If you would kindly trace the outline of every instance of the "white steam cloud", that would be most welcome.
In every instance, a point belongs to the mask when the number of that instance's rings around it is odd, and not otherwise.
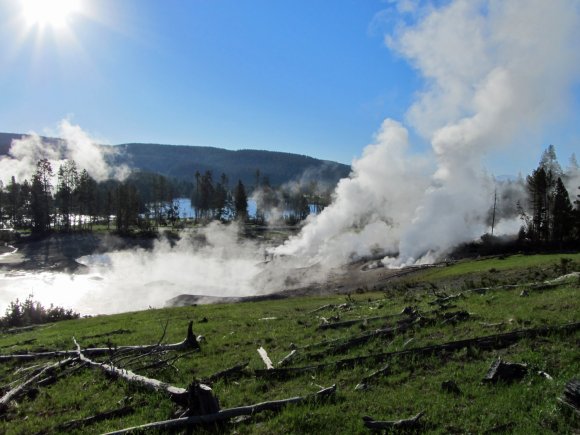
[[[580,36],[580,3],[573,0],[546,1],[542,0],[456,0],[442,7],[419,10],[403,8],[421,16],[414,25],[400,25],[396,33],[386,38],[387,45],[409,61],[426,80],[427,86],[408,111],[407,122],[430,141],[433,155],[413,156],[407,150],[407,129],[393,120],[385,120],[375,143],[367,147],[361,159],[354,162],[353,171],[349,179],[341,181],[335,193],[334,203],[311,221],[299,235],[274,251],[279,254],[315,256],[318,261],[340,262],[349,257],[367,255],[373,246],[387,252],[398,252],[398,258],[385,258],[391,266],[433,260],[458,244],[481,235],[487,230],[486,217],[493,202],[494,181],[483,170],[483,158],[493,151],[504,148],[520,136],[539,131],[549,122],[566,111],[569,89],[580,73],[580,52],[577,47]],[[425,160],[432,157],[436,169],[427,177]]]
[[[35,172],[37,162],[41,159],[49,159],[55,174],[62,163],[66,160],[74,159],[80,169],[85,169],[97,182],[112,178],[123,180],[129,175],[130,170],[126,165],[112,166],[108,164],[107,157],[116,151],[112,148],[99,145],[85,132],[77,125],[73,125],[67,119],[60,121],[56,134],[61,140],[44,139],[35,133],[25,136],[21,139],[13,141],[7,156],[0,157],[0,176],[3,182],[7,183],[12,175],[19,182],[31,179]]]

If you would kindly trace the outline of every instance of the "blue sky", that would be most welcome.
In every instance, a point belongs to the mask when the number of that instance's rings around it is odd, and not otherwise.
[[[383,41],[400,18],[393,3],[377,0],[244,0],[80,0],[80,9],[69,16],[65,28],[25,24],[21,16],[21,0],[0,0],[0,131],[49,133],[66,116],[92,135],[108,143],[141,142],[217,146],[231,149],[250,148],[293,152],[348,163],[370,142],[385,116],[404,121],[406,112],[425,82],[406,61],[389,50]],[[569,117],[533,138],[539,151],[552,141],[565,159],[580,139],[573,117],[579,113],[574,109]],[[428,148],[428,142],[413,136],[417,152]],[[539,153],[517,163],[528,166],[539,159]],[[571,105],[579,107],[577,88]],[[510,169],[498,163],[499,171]]]

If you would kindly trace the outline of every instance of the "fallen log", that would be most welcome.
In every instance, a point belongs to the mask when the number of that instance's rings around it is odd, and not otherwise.
[[[134,412],[135,410],[133,406],[123,406],[123,407],[104,412],[85,418],[81,419],[73,420],[57,425],[53,430],[56,432],[66,432],[71,430],[76,429],[96,423],[101,421],[125,416]]]
[[[321,306],[307,313],[310,314],[314,314],[318,312],[322,311],[329,308],[333,308],[336,306],[333,304],[328,304]]]
[[[427,356],[448,353],[471,347],[483,350],[500,349],[511,345],[522,339],[548,335],[554,333],[570,333],[580,329],[580,322],[566,324],[527,329],[449,342],[437,345],[433,345],[392,352],[365,355],[321,364],[302,367],[277,368],[270,370],[255,370],[254,375],[260,377],[271,377],[282,379],[302,374],[302,373],[332,367],[340,368],[353,366],[365,361],[385,362],[394,358],[404,358],[416,356]]]
[[[134,372],[116,367],[112,365],[97,362],[85,356],[79,345],[73,337],[73,340],[77,348],[77,357],[83,362],[91,366],[96,367],[105,372],[113,376],[121,378],[129,382],[133,383],[150,390],[165,392],[171,400],[179,404],[187,404],[187,400],[188,390],[183,388],[173,386],[167,383],[158,380],[135,374]]]
[[[390,372],[390,368],[388,364],[387,365],[380,369],[361,379],[361,381],[356,385],[355,390],[364,390],[368,388],[368,384],[372,381],[379,377],[385,376],[386,375]]]
[[[67,359],[51,364],[47,365],[41,370],[33,376],[28,379],[16,387],[12,389],[5,394],[0,399],[0,412],[4,412],[8,407],[10,402],[16,399],[26,392],[29,387],[39,380],[45,375],[54,369],[59,368],[68,364],[75,360],[75,358],[67,358]]]
[[[425,414],[423,411],[412,417],[407,419],[403,419],[391,421],[377,421],[370,417],[366,416],[362,418],[365,426],[370,429],[377,430],[389,430],[410,429],[418,427],[420,423],[419,421]]]
[[[483,380],[485,382],[492,383],[496,383],[500,381],[507,382],[511,382],[522,379],[528,372],[528,366],[525,364],[505,362],[499,358],[493,362]]]
[[[229,379],[234,378],[240,376],[242,371],[248,364],[248,362],[244,362],[224,370],[218,372],[209,376],[209,377],[205,378],[203,382],[210,383],[210,384],[222,379]]]
[[[145,345],[125,346],[98,348],[87,348],[82,352],[86,355],[96,356],[109,354],[120,351],[137,351],[146,352],[155,349],[162,351],[174,351],[194,349],[201,349],[192,330],[193,321],[189,321],[186,338],[182,341],[177,343],[161,345],[163,344]],[[32,360],[40,358],[69,357],[74,357],[78,354],[76,350],[59,350],[55,351],[34,353],[28,353],[4,355],[0,355],[0,362],[12,360]]]
[[[297,351],[298,350],[294,349],[292,351],[281,360],[278,362],[278,366],[282,367],[283,366],[287,365],[296,355]]]
[[[264,402],[252,405],[233,408],[224,409],[212,414],[200,415],[179,418],[171,420],[156,422],[112,432],[105,435],[117,435],[124,434],[135,431],[141,431],[150,429],[161,430],[180,428],[225,421],[235,417],[246,415],[253,415],[260,412],[267,411],[277,411],[291,404],[298,404],[308,402],[315,400],[323,400],[333,395],[336,390],[336,384],[330,387],[322,389],[316,393],[302,397],[299,396],[288,399]]]
[[[262,347],[261,347],[257,349],[257,351],[269,371],[270,370],[274,368],[273,364],[267,353],[267,351]]]
[[[346,349],[366,342],[376,337],[380,336],[387,337],[392,336],[396,333],[404,332],[412,327],[415,321],[421,318],[420,316],[415,316],[399,321],[396,326],[388,327],[357,335],[349,339],[341,338],[319,342],[302,347],[303,350],[327,346],[332,346],[331,352],[338,353]],[[318,357],[323,357],[328,354],[328,349],[317,354],[312,354],[308,356],[314,360]]]
[[[564,392],[562,397],[558,399],[561,403],[573,410],[576,414],[580,416],[580,380],[576,379],[571,379],[565,386]]]

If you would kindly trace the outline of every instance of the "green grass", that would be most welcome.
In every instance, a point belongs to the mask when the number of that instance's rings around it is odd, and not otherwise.
[[[84,347],[157,343],[168,321],[165,343],[183,340],[188,321],[193,320],[195,333],[207,337],[201,352],[184,357],[175,364],[176,369],[150,370],[141,373],[185,388],[194,378],[201,379],[243,361],[249,361],[248,374],[237,380],[216,382],[212,387],[223,408],[243,405],[313,393],[324,387],[337,384],[336,398],[328,402],[289,406],[279,413],[265,412],[243,422],[205,428],[201,432],[269,434],[278,433],[369,433],[362,423],[362,416],[368,415],[380,420],[406,418],[425,410],[423,430],[432,433],[480,433],[497,427],[509,433],[569,433],[579,429],[579,420],[557,403],[567,381],[580,375],[579,332],[523,340],[507,348],[491,351],[468,349],[446,355],[389,361],[391,372],[364,391],[353,390],[362,378],[385,364],[369,360],[349,369],[328,368],[315,372],[307,372],[287,380],[261,379],[253,376],[252,370],[265,368],[255,349],[263,345],[275,364],[289,353],[291,342],[299,347],[298,358],[291,365],[300,366],[335,361],[343,358],[406,349],[520,329],[580,321],[580,295],[578,281],[572,281],[544,291],[530,289],[527,297],[520,296],[522,288],[488,290],[483,294],[466,291],[449,311],[465,310],[471,314],[468,319],[455,325],[445,324],[431,312],[434,295],[417,287],[345,296],[311,297],[261,302],[151,310],[63,322],[0,338],[0,353],[6,354],[24,350],[73,349],[72,336]],[[175,406],[161,394],[152,394],[88,368],[80,368],[51,386],[39,388],[36,397],[21,399],[0,422],[0,434],[54,433],[59,424],[116,408],[127,402],[135,405],[136,413],[77,429],[77,433],[99,433],[173,417]],[[387,339],[378,338],[339,354],[331,354],[323,344],[307,350],[301,348],[328,340],[342,340],[392,324],[393,320],[377,320],[343,329],[317,330],[321,318],[337,315],[343,320],[394,314],[412,304],[435,322]],[[461,263],[442,270],[429,270],[420,278],[408,278],[414,283],[433,278],[432,273],[447,272],[456,278],[492,268],[512,273],[524,271],[522,282],[528,282],[527,267],[551,270],[560,260],[558,255],[516,257]],[[487,385],[480,382],[489,366],[499,356],[509,361],[529,363],[531,370],[523,380],[510,384]],[[0,363],[0,384],[5,385],[17,378],[16,369],[38,363]],[[443,391],[440,382],[453,379],[463,392],[459,396]],[[542,369],[554,377],[552,382],[536,374]],[[327,304],[335,306],[312,314],[312,310]],[[448,287],[449,293],[458,293],[462,288]],[[312,354],[322,352],[322,359],[312,359]],[[344,310],[336,306],[349,302]],[[578,261],[578,255],[565,255]]]

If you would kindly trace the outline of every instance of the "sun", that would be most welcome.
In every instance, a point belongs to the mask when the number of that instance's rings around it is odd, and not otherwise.
[[[26,21],[30,26],[38,26],[43,27],[47,26],[55,28],[64,27],[71,15],[78,11],[79,4],[79,0],[21,0],[23,14]]]

